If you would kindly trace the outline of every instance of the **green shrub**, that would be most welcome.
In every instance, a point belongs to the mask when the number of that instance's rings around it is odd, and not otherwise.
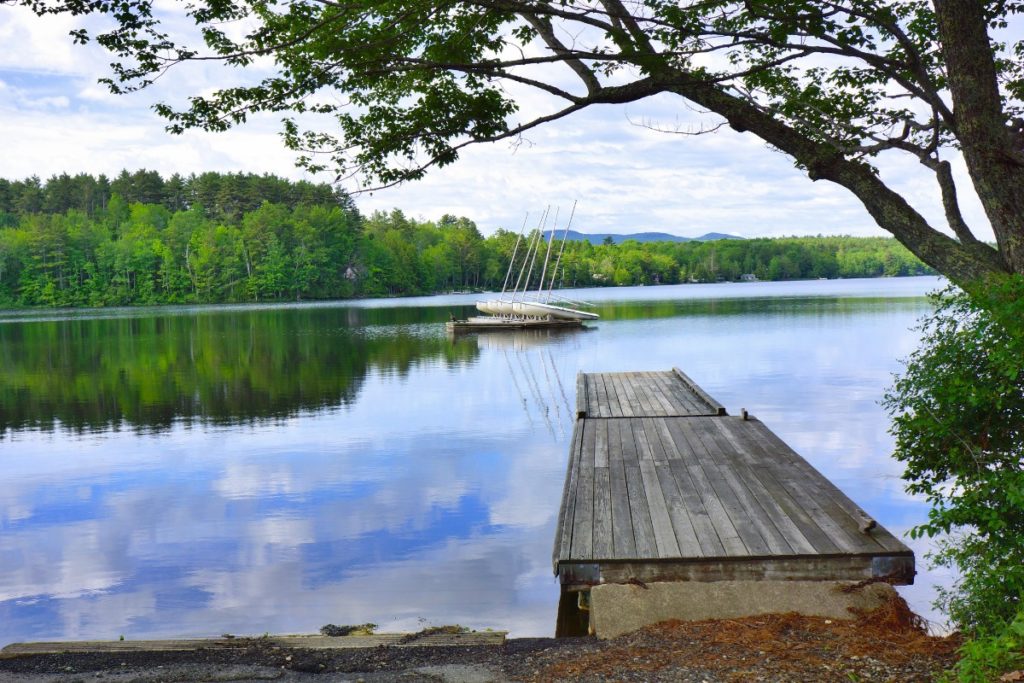
[[[956,569],[960,577],[952,588],[940,592],[938,605],[968,638],[957,673],[963,681],[988,680],[993,671],[1003,671],[1018,665],[1024,625],[1024,369],[1024,277],[1014,276],[968,294],[953,288],[935,296],[935,313],[923,322],[923,345],[908,359],[905,370],[884,398],[893,420],[892,432],[896,438],[896,458],[905,464],[904,480],[909,493],[924,496],[932,506],[927,521],[911,530],[911,537],[937,537],[937,550],[928,556],[932,564]]]
[[[966,642],[960,650],[961,658],[953,669],[944,677],[944,681],[959,681],[963,683],[987,683],[998,679],[1000,673],[1024,668],[1024,610],[1020,610],[1016,616],[1000,633],[979,636]]]

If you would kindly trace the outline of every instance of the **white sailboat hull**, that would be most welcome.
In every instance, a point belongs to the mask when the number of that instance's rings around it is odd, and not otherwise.
[[[482,312],[490,315],[561,319],[566,320],[590,320],[599,319],[598,314],[545,303],[525,301],[514,301],[488,300],[476,302],[476,308]]]

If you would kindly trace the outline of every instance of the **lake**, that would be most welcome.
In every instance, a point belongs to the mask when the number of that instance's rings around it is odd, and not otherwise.
[[[943,285],[937,277],[619,288],[568,292],[569,297],[592,301],[602,317],[586,330],[445,336],[443,321],[472,314],[473,295],[287,305],[0,312],[0,641],[315,632],[324,624],[376,623],[389,632],[446,624],[509,629],[513,636],[552,636],[558,593],[550,558],[572,424],[576,373],[681,368],[735,414],[746,407],[897,536],[926,518],[927,505],[904,494],[880,397],[918,340],[914,322],[930,309],[925,294]],[[929,619],[936,586],[950,584],[950,575],[926,569],[925,542],[905,540],[919,556],[917,584],[899,591]]]

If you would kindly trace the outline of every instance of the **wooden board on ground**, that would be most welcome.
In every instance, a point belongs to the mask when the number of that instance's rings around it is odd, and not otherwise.
[[[597,583],[660,580],[725,580],[738,578],[849,580],[884,578],[894,583],[913,583],[914,554],[757,419],[728,416],[723,407],[680,370],[664,372],[582,374],[578,380],[578,415],[554,551],[554,568],[564,586],[580,588]]]

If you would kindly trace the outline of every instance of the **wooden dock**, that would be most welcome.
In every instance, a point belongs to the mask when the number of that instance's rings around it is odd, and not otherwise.
[[[554,569],[565,591],[584,591],[597,584],[666,581],[779,580],[847,580],[884,579],[895,584],[913,583],[914,553],[868,515],[761,422],[748,416],[729,416],[724,408],[679,370],[664,372],[579,374],[577,385],[577,414],[553,555]]]
[[[450,334],[457,333],[498,331],[505,330],[548,329],[566,330],[583,328],[583,320],[550,319],[544,320],[529,319],[505,318],[494,316],[479,316],[477,317],[470,317],[464,320],[453,320],[446,322],[446,331]]]

